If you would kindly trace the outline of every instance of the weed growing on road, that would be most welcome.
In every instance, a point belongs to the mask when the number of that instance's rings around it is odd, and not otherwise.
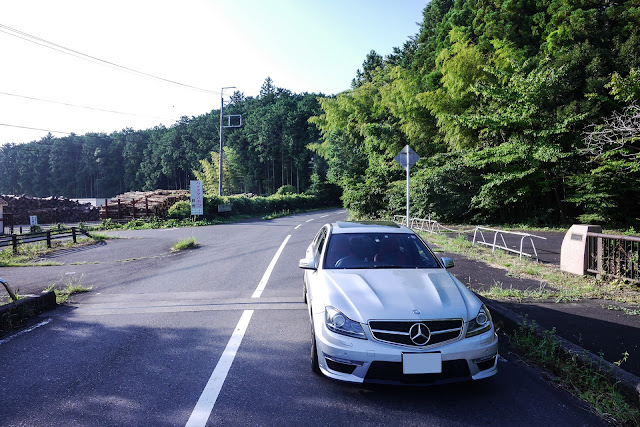
[[[264,220],[270,220],[274,219],[291,215],[290,211],[288,210],[283,210],[278,212],[274,212],[270,214],[265,215],[261,218]]]
[[[442,235],[422,233],[423,237],[441,248],[446,252],[456,253],[471,259],[483,262],[492,266],[505,269],[509,276],[535,279],[547,285],[546,292],[527,292],[510,295],[510,291],[502,292],[496,286],[483,295],[500,299],[516,299],[520,301],[524,299],[553,300],[557,302],[572,301],[583,299],[606,299],[621,302],[640,304],[640,293],[637,286],[635,287],[615,281],[609,282],[598,280],[590,276],[579,276],[561,271],[557,266],[538,263],[527,258],[520,259],[514,256],[499,250],[493,252],[489,249],[479,246],[474,246],[462,235],[452,239]]]
[[[188,238],[186,238],[177,242],[172,246],[172,250],[174,251],[178,251],[196,248],[198,245],[195,239],[196,238],[192,236]]]
[[[528,322],[517,329],[510,338],[515,348],[522,353],[525,359],[545,369],[553,375],[554,381],[571,393],[588,403],[607,421],[627,425],[640,425],[640,411],[630,405],[614,383],[608,380],[607,376],[596,365],[580,363],[576,356],[563,350],[561,345],[555,334],[555,328],[549,331],[538,332],[535,322]]]
[[[625,314],[631,316],[640,316],[640,308],[636,309],[631,309],[626,307],[611,305],[602,305],[603,308],[614,311],[621,311]]]
[[[75,294],[88,292],[93,288],[88,288],[83,286],[79,283],[71,281],[61,288],[55,288],[54,283],[44,290],[47,292],[54,290],[56,297],[56,302],[59,304],[63,304],[69,301],[71,297]]]

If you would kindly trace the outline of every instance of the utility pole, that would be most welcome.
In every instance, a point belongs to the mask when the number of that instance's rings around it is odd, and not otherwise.
[[[224,106],[224,99],[223,97],[225,89],[233,89],[236,87],[223,87],[221,90],[221,98],[220,121],[220,133],[219,156],[219,183],[218,188],[219,192],[219,196],[223,196],[223,182],[222,184],[223,178],[223,129],[224,127],[223,122],[224,112],[223,114]]]

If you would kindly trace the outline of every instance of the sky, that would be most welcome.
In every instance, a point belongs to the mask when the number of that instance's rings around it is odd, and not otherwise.
[[[370,50],[386,56],[418,32],[425,0],[93,0],[0,0],[0,143],[22,143],[42,139],[49,131],[57,137],[70,133],[111,132],[126,128],[145,129],[159,125],[170,126],[182,116],[197,116],[221,107],[221,88],[235,86],[224,91],[225,100],[237,89],[246,96],[257,96],[265,79],[270,76],[275,85],[296,92],[335,94],[347,90]]]

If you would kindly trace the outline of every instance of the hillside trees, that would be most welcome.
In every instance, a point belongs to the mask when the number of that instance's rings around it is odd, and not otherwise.
[[[195,171],[204,171],[202,161],[210,162],[208,168],[215,167],[213,159],[219,150],[219,109],[197,117],[184,117],[169,127],[159,126],[144,130],[125,129],[109,134],[70,135],[57,138],[50,134],[40,140],[25,144],[5,144],[0,147],[0,194],[26,194],[32,196],[62,195],[69,197],[107,197],[133,190],[187,189],[190,181],[196,177]],[[319,138],[319,131],[308,121],[309,117],[319,114],[320,110],[317,94],[295,94],[285,89],[277,87],[271,79],[267,78],[258,97],[245,97],[240,91],[233,94],[230,105],[225,108],[225,115],[242,114],[244,121],[243,128],[225,128],[225,162],[228,172],[224,187],[228,193],[249,192],[260,194],[273,194],[283,185],[292,185],[302,193],[312,184],[310,162],[312,153],[305,147]]]
[[[585,148],[585,130],[612,124],[606,119],[637,100],[640,16],[637,1],[597,4],[592,2],[560,0],[494,2],[490,0],[433,0],[424,8],[421,30],[404,45],[382,60],[370,53],[357,73],[351,90],[321,102],[322,113],[312,120],[322,132],[322,141],[312,148],[329,163],[328,178],[344,188],[343,202],[360,216],[383,216],[401,212],[401,169],[392,162],[393,156],[408,142],[423,158],[414,170],[414,214],[427,216],[431,213],[451,221],[563,223],[577,218],[621,225],[638,224],[639,219],[628,213],[640,211],[640,191],[636,171],[630,163],[638,140],[620,136],[610,147],[619,147],[622,139],[627,157],[617,148],[599,156]],[[346,150],[354,153],[349,160],[344,158]]]

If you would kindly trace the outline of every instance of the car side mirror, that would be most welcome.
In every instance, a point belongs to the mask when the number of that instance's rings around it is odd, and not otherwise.
[[[314,258],[305,258],[299,260],[299,267],[303,269],[316,270],[317,270],[316,263]]]
[[[441,260],[446,270],[447,269],[452,268],[455,266],[454,261],[452,258],[446,257],[442,257]]]

